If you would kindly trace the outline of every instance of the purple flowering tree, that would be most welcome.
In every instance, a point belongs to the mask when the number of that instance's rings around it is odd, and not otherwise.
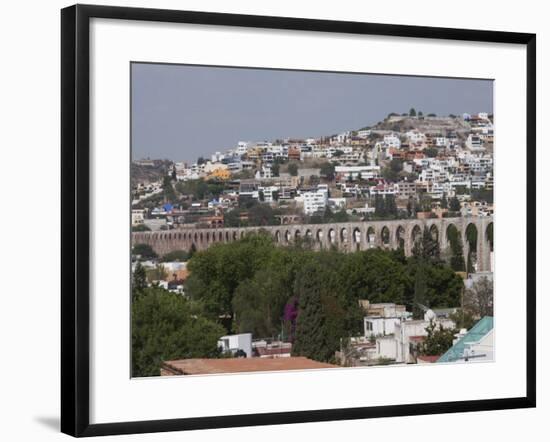
[[[289,331],[288,332],[290,343],[294,341],[296,325],[296,321],[298,314],[298,301],[297,297],[292,297],[286,304],[284,309],[283,318],[285,324],[285,328]]]

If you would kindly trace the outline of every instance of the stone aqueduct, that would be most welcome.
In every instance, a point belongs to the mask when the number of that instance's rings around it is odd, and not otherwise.
[[[249,232],[265,231],[272,235],[276,243],[283,245],[289,244],[296,240],[308,238],[312,243],[315,250],[336,246],[339,250],[348,251],[365,250],[378,247],[392,249],[396,249],[402,245],[407,256],[411,254],[415,240],[421,237],[424,227],[428,227],[434,238],[438,239],[442,253],[449,249],[448,230],[451,225],[455,226],[462,238],[465,260],[469,253],[469,245],[465,232],[473,225],[477,231],[476,255],[477,255],[477,271],[491,271],[491,258],[492,244],[489,237],[489,229],[493,222],[493,216],[488,217],[440,218],[420,220],[371,221],[323,224],[302,224],[254,227],[228,228],[183,229],[155,232],[132,232],[133,244],[142,243],[149,244],[159,256],[175,250],[189,250],[194,246],[196,250],[204,250],[214,244],[230,242],[242,238]]]

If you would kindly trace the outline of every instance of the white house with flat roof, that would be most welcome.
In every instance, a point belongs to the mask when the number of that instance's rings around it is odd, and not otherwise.
[[[218,347],[220,347],[223,352],[230,352],[234,354],[241,350],[245,353],[247,358],[252,357],[252,333],[243,333],[241,334],[229,335],[220,337],[218,341]]]
[[[299,197],[294,198],[297,201],[301,201],[303,204],[303,210],[306,215],[311,215],[318,212],[324,212],[328,202],[328,193],[327,189],[323,188],[318,188],[317,190],[311,191],[302,192]]]

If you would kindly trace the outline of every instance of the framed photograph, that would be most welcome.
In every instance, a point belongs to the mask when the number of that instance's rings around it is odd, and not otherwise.
[[[535,34],[198,12],[77,5],[62,10],[62,383],[62,431],[74,437],[535,407],[535,96]]]

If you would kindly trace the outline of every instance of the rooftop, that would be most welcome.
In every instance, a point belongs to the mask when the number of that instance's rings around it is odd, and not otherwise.
[[[421,355],[423,356],[419,356],[416,358],[427,363],[435,363],[439,359],[440,355]]]
[[[304,357],[285,357],[281,358],[232,358],[210,359],[186,359],[170,361],[165,361],[162,365],[164,370],[170,372],[174,375],[190,375],[205,374],[228,373],[271,371],[294,370],[303,370],[329,368],[337,368],[337,366],[331,364],[318,362]]]
[[[474,325],[467,333],[439,358],[437,362],[453,362],[463,358],[465,346],[468,344],[478,342],[488,333],[493,329],[493,317],[489,316],[485,316]]]

